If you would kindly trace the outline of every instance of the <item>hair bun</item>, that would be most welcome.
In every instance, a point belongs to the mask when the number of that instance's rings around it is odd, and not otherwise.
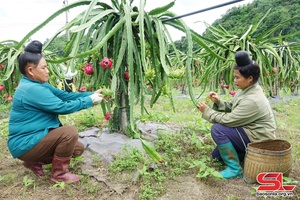
[[[249,53],[245,51],[239,51],[235,54],[235,58],[236,64],[240,67],[242,67],[248,65],[253,62],[251,58],[250,57]]]
[[[25,48],[25,51],[28,52],[32,53],[41,54],[42,52],[42,46],[43,46],[41,42],[36,40],[31,41]]]

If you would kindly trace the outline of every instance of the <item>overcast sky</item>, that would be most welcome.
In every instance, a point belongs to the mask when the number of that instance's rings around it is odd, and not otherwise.
[[[11,39],[19,41],[28,33],[52,14],[63,7],[64,0],[0,0],[0,41]],[[188,26],[197,32],[202,33],[205,29],[203,22],[209,23],[210,24],[223,15],[229,8],[247,4],[252,2],[252,0],[245,0],[238,3],[235,3],[227,6],[182,18]],[[175,5],[170,10],[178,15],[182,15],[204,9],[213,6],[229,2],[233,2],[233,0],[176,0]],[[49,38],[66,23],[66,14],[62,14],[44,27],[31,38],[43,42],[48,38]],[[154,8],[162,6],[172,1],[170,0],[147,0],[146,7],[146,11],[149,11]],[[76,16],[79,12],[87,8],[83,6],[78,8],[70,10],[68,14],[69,21]],[[171,30],[171,34],[175,40],[180,39],[183,34],[178,31]],[[65,0],[70,4],[78,0]],[[110,4],[111,0],[103,0]],[[139,0],[134,1],[137,5]]]

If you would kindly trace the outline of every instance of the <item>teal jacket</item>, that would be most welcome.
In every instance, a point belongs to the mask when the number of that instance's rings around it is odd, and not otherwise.
[[[93,103],[89,95],[94,94],[91,92],[85,92],[81,93],[77,92],[67,92],[56,88],[47,83],[41,84],[37,81],[32,80],[27,77],[23,76],[14,94],[12,106],[10,113],[9,125],[8,146],[10,152],[15,159],[27,152],[40,142],[49,131],[50,128],[56,128],[62,125],[57,115],[68,114],[84,109],[92,107]]]
[[[229,127],[242,127],[245,131],[251,142],[256,142],[275,138],[275,134],[276,126],[275,120],[272,109],[268,100],[264,94],[262,89],[257,83],[243,90],[238,90],[231,102],[226,102],[221,100],[218,106],[214,103],[213,108],[206,108],[203,113],[202,117],[208,121],[212,123],[217,123],[222,124]]]

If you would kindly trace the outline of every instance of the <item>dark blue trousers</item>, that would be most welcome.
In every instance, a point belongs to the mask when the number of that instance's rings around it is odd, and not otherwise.
[[[245,154],[246,147],[249,142],[250,144],[250,141],[243,128],[239,127],[230,127],[220,124],[213,124],[212,128],[211,129],[211,134],[213,139],[217,145],[225,144],[226,143],[231,142],[239,155],[241,155]],[[212,157],[219,160],[222,160],[218,148],[216,147],[212,153]],[[243,140],[241,138],[242,136]]]

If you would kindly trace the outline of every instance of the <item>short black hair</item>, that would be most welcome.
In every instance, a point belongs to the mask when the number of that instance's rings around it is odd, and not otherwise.
[[[18,60],[19,68],[20,72],[24,75],[26,75],[26,68],[27,64],[31,63],[37,66],[43,56],[42,53],[42,46],[43,46],[41,42],[36,40],[33,40],[26,46],[23,53],[19,55]]]

